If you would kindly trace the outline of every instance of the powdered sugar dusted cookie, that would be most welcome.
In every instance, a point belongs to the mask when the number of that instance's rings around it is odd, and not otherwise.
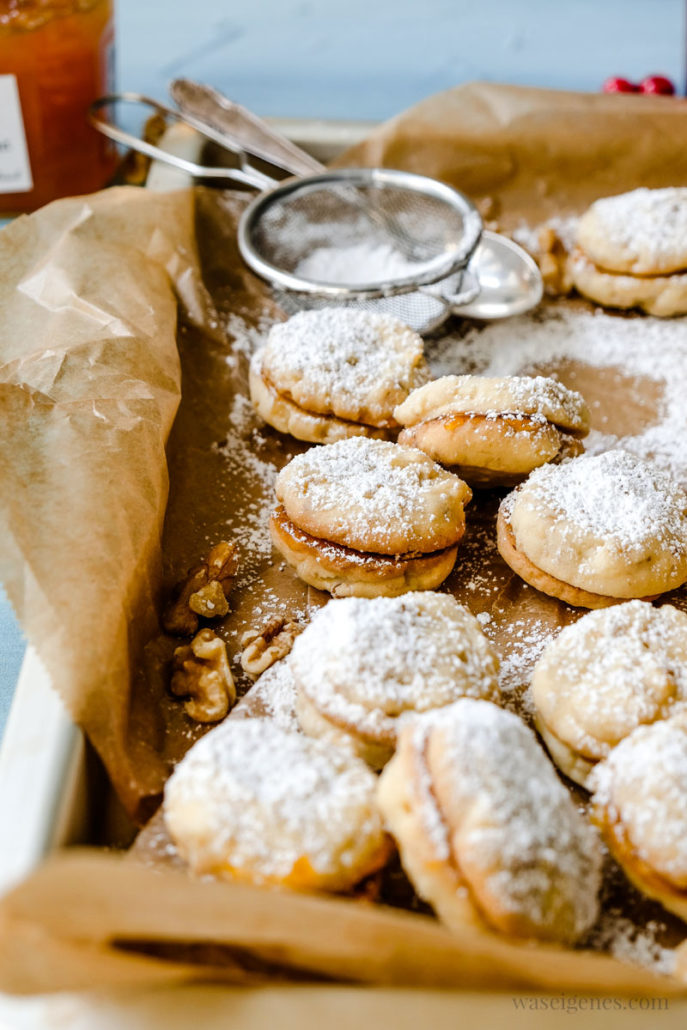
[[[639,275],[662,275],[687,269],[687,188],[673,188],[653,189],[641,188],[626,193],[596,200],[579,221],[577,243],[594,264],[607,271]]]
[[[396,427],[392,411],[413,389],[429,380],[429,371],[424,358],[422,337],[390,315],[368,312],[360,309],[332,307],[298,313],[287,321],[272,326],[265,347],[256,355],[251,368],[251,398],[265,420],[279,429],[313,442],[329,442],[357,432],[372,436],[372,429],[382,430]],[[337,419],[326,430],[321,418]]]
[[[363,435],[375,438],[385,439],[389,437],[389,430],[376,428],[359,423],[343,420],[331,415],[323,415],[308,411],[298,405],[287,396],[276,389],[264,378],[262,371],[262,352],[257,352],[251,361],[249,373],[249,385],[251,400],[259,415],[271,426],[281,432],[307,442],[329,444],[353,436]]]
[[[607,757],[611,749],[641,724],[651,723],[667,717],[678,708],[687,706],[687,616],[669,604],[657,609],[645,602],[635,600],[601,611],[591,612],[574,624],[566,627],[544,650],[533,671],[531,687],[535,710],[535,722],[553,758],[564,773],[584,787],[597,762]]]
[[[403,865],[418,891],[449,927],[460,931],[467,921],[512,935],[574,943],[593,925],[598,913],[601,857],[595,832],[583,819],[530,730],[517,717],[486,701],[462,699],[436,713],[408,718],[399,731],[398,750],[381,775],[378,798],[389,829],[397,841]]]
[[[260,884],[277,884],[299,889],[345,890],[384,864],[390,850],[375,803],[376,778],[365,764],[348,752],[279,727],[271,718],[229,719],[198,741],[180,762],[165,787],[164,810],[165,823],[179,851],[194,873]]]
[[[639,276],[609,272],[598,267],[578,249],[571,257],[570,264],[573,284],[580,294],[606,307],[623,309],[638,308],[656,317],[671,317],[687,313],[687,273],[676,273],[669,275]]]
[[[589,431],[589,412],[581,395],[549,377],[493,377],[464,375],[443,377],[416,390],[394,412],[396,419],[405,427],[399,437],[399,443],[418,447],[435,460],[450,467],[474,485],[514,485],[540,464],[580,454],[583,448],[579,441]]]
[[[278,475],[276,485],[277,497],[294,523],[311,535],[358,550],[385,555],[401,555],[410,552],[427,553],[454,546],[464,533],[464,507],[472,493],[463,481],[443,469],[420,451],[383,441],[355,438],[312,450],[294,458]]]
[[[638,889],[658,901],[667,909],[687,921],[687,713],[682,711],[665,720],[639,727],[616,747],[604,761],[597,766],[590,778],[590,783],[595,792],[593,799],[593,817],[600,827],[609,850]]]
[[[595,456],[582,456],[558,466],[548,465],[534,471],[526,482],[501,503],[497,525],[498,548],[505,561],[529,584],[570,604],[594,608],[605,607],[621,599],[652,597],[679,586],[687,580],[687,495],[661,467],[618,450]]]
[[[450,595],[421,592],[395,598],[380,597],[373,600],[355,598],[333,601],[319,611],[296,642],[289,660],[297,687],[296,711],[304,732],[351,747],[373,767],[380,768],[392,755],[400,718],[409,712],[422,712],[446,706],[462,696],[495,699],[498,695],[498,661],[477,620]]]

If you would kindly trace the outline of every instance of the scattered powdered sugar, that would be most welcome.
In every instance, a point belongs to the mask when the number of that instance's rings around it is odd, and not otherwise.
[[[534,673],[532,687],[536,704],[546,722],[558,737],[591,758],[606,756],[614,745],[640,724],[650,722],[669,713],[673,705],[687,703],[687,616],[668,604],[660,608],[635,600],[611,608],[588,613],[571,626],[567,626],[547,648]]]
[[[409,260],[404,255],[389,244],[371,240],[356,243],[346,246],[333,246],[318,247],[306,254],[296,265],[295,274],[313,281],[357,286],[416,276],[425,266]]]
[[[287,659],[282,659],[263,672],[253,685],[231,712],[231,717],[245,718],[257,714],[269,717],[282,729],[300,733],[300,727],[295,713],[296,691],[296,684]]]
[[[532,704],[529,691],[521,696],[521,689],[528,680],[530,673],[552,636],[552,627],[543,621],[535,622],[530,619],[512,619],[504,626],[499,626],[504,639],[501,648],[501,657],[499,673],[499,687],[506,707],[515,709],[518,713],[531,712]]]
[[[585,455],[559,465],[545,465],[534,470],[516,496],[514,510],[527,498],[527,503],[546,514],[550,514],[563,526],[573,526],[593,538],[612,538],[625,554],[640,554],[649,546],[658,546],[668,551],[679,561],[687,561],[687,495],[664,470],[652,463],[643,461],[623,451],[613,450],[599,455]]]
[[[374,807],[376,778],[363,762],[325,743],[278,727],[272,719],[229,719],[200,739],[180,762],[165,788],[164,812],[167,825],[180,850],[197,872],[209,872],[227,866],[247,873],[256,881],[289,876],[297,862],[306,859],[318,874],[332,874],[339,866],[354,867],[361,855],[369,854],[371,841],[382,840],[381,818]]]
[[[614,748],[608,757],[593,770],[590,782],[595,792],[594,803],[606,807],[612,819],[618,819],[633,849],[648,865],[683,889],[687,883],[687,715],[681,712],[668,719],[635,729],[633,733]]]
[[[295,641],[290,660],[297,683],[320,712],[372,735],[385,731],[395,734],[395,720],[405,712],[426,710],[447,705],[462,696],[496,698],[498,662],[476,619],[449,595],[422,591],[393,598],[348,598],[329,601]]]
[[[669,976],[673,973],[675,962],[675,951],[660,944],[658,938],[665,928],[655,920],[648,921],[646,925],[641,927],[614,909],[601,912],[600,919],[585,943],[588,947],[607,952],[619,960],[650,969],[657,974]]]
[[[256,325],[248,322],[238,312],[229,312],[224,316],[223,325],[227,333],[232,338],[232,346],[226,357],[226,361],[230,368],[236,370],[241,359],[250,360],[254,353],[264,345],[268,333],[275,320],[264,315]]]
[[[541,928],[554,924],[563,938],[573,941],[592,926],[597,917],[602,857],[595,832],[578,811],[533,734],[518,717],[486,701],[463,699],[440,711],[418,718],[420,736],[426,734],[426,758],[439,810],[445,822],[448,818],[441,796],[449,783],[458,796],[451,797],[451,812],[460,812],[460,826],[449,826],[458,866],[484,877],[487,893],[498,899],[497,908],[508,913],[521,913]]]
[[[241,555],[241,562],[237,583],[238,588],[248,585],[264,561],[273,554],[269,531],[269,519],[274,506],[274,487],[278,469],[270,462],[262,459],[246,439],[245,434],[237,427],[241,424],[239,420],[230,427],[224,440],[213,445],[213,450],[225,459],[228,477],[234,480],[230,525],[232,538],[238,545]],[[236,411],[248,415],[249,400],[237,394],[233,403]],[[253,418],[252,409],[249,417]]]
[[[610,438],[608,443],[667,466],[676,477],[687,484],[687,462],[685,398],[687,394],[687,319],[634,318],[549,304],[533,313],[442,337],[427,346],[426,353],[435,376],[465,373],[501,376],[527,373],[535,368],[569,359],[597,368],[617,367],[627,374],[644,378],[662,390],[656,424],[638,427],[638,431],[620,439]],[[594,433],[586,445],[604,446],[604,439]]]

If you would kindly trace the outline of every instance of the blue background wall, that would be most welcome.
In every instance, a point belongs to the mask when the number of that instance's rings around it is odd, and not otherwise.
[[[685,0],[429,0],[243,0],[194,0],[178,4],[156,0],[117,0],[119,86],[163,97],[168,79],[184,74],[210,83],[264,115],[384,119],[429,94],[467,80],[480,79],[595,91],[609,74],[640,78],[658,72],[669,75],[683,92],[685,73]]]

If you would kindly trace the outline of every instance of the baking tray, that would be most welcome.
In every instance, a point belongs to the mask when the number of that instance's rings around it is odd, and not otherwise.
[[[0,840],[0,894],[30,873],[40,861],[57,848],[82,844],[125,845],[134,832],[116,803],[99,760],[70,719],[34,649],[29,646],[25,656],[0,751]],[[455,1027],[456,1020],[484,1026],[501,1024],[506,1017],[514,1027],[533,1025],[533,1019],[548,1027],[559,1026],[573,1010],[562,1003],[532,1008],[533,997],[360,987],[272,988],[260,991],[242,990],[237,1006],[237,992],[225,988],[192,986],[160,992],[132,991],[130,999],[107,999],[107,992],[86,1006],[73,1025],[94,1027],[122,1025],[125,1016],[136,1015],[136,1028],[184,1027],[203,1010],[202,1026],[240,1026],[242,1030],[268,1027],[277,1016],[280,1026],[303,1026],[304,998],[309,1024],[358,1028],[361,1020],[392,1020],[399,1029],[430,1018],[435,1027]],[[371,123],[275,119],[274,125],[320,160],[327,162],[369,134]],[[199,157],[201,144],[196,134],[185,126],[173,126],[159,145],[192,161]],[[153,164],[148,177],[147,188],[161,190],[185,187],[189,180],[183,173],[162,164]],[[590,999],[581,1007],[589,1027],[609,1025],[605,1004],[619,999]],[[684,1025],[687,1003],[671,1002],[670,1011],[661,1011],[661,1025],[670,1028]],[[624,1025],[646,1026],[646,1013],[623,1010]]]

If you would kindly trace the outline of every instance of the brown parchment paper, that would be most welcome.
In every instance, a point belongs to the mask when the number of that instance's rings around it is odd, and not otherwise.
[[[245,983],[296,975],[407,985],[514,987],[624,993],[670,993],[680,986],[597,954],[518,944],[467,928],[464,935],[449,935],[431,917],[350,899],[328,899],[192,881],[176,867],[153,832],[139,849],[148,866],[111,856],[57,856],[0,903],[0,987],[17,992],[123,982],[170,982],[206,976]],[[149,264],[160,292],[138,307],[146,329],[131,330],[146,340],[121,373],[121,350],[111,347],[102,361],[75,357],[68,376],[92,419],[99,418],[102,373],[118,415],[135,407],[139,382],[153,416],[140,441],[117,428],[105,471],[86,438],[97,431],[87,418],[77,429],[79,459],[53,481],[53,464],[64,450],[64,437],[47,428],[24,474],[48,484],[40,499],[57,507],[38,550],[27,537],[11,591],[15,605],[39,555],[50,568],[40,583],[48,600],[54,585],[70,618],[46,647],[35,630],[32,637],[52,664],[68,655],[61,690],[87,713],[96,710],[89,732],[104,756],[114,785],[132,813],[141,815],[172,764],[204,730],[186,718],[181,704],[168,696],[166,664],[175,641],[157,635],[151,601],[156,599],[159,533],[165,482],[161,448],[176,405],[176,349],[170,344],[174,305],[168,279],[157,264],[119,254],[119,294],[145,288]],[[195,233],[203,279],[226,337],[202,313],[202,287],[196,283],[192,259],[174,280],[194,289],[197,318],[182,324],[176,337],[182,372],[182,399],[167,448],[171,483],[161,548],[163,592],[218,538],[238,541],[243,562],[230,614],[221,624],[241,692],[248,686],[237,665],[240,633],[272,612],[307,618],[327,597],[299,582],[264,546],[264,518],[272,502],[272,476],[301,446],[262,426],[245,401],[250,331],[262,332],[266,319],[280,317],[265,286],[248,273],[237,256],[235,229],[244,198],[198,190],[195,199]],[[597,196],[637,186],[687,183],[687,112],[684,102],[638,97],[586,96],[477,84],[434,97],[381,129],[343,160],[351,164],[391,164],[447,179],[479,198],[489,197],[503,227],[580,209]],[[580,615],[524,586],[502,563],[492,544],[498,495],[486,492],[472,507],[459,563],[445,586],[474,612],[489,612],[497,650],[512,654],[534,625],[555,630]],[[606,432],[622,435],[655,421],[661,398],[656,385],[623,373],[568,362],[555,369],[563,381],[583,391]],[[103,284],[96,247],[59,278],[80,318]],[[118,627],[109,645],[72,686],[83,648],[72,643],[88,598],[91,635],[109,620]],[[120,558],[104,580],[81,538],[100,519],[113,551],[144,556],[137,568]],[[62,589],[51,551],[77,536],[76,559]],[[146,254],[129,207],[124,218],[134,254]],[[156,232],[173,234],[170,212],[156,216]],[[172,240],[189,258],[191,231]],[[30,520],[32,485],[21,494]],[[43,248],[52,254],[53,232],[47,227]],[[83,511],[69,499],[74,479]],[[123,491],[128,504],[102,502]],[[15,430],[15,449],[25,448],[24,435]],[[113,237],[124,231],[111,211]],[[40,249],[33,247],[30,268],[40,261]],[[81,483],[81,467],[98,473]],[[662,914],[656,905],[638,920]],[[71,247],[71,227],[60,245]]]
[[[167,772],[146,729],[146,696],[130,691],[130,665],[155,627],[153,599],[160,582],[160,535],[168,488],[164,447],[179,402],[180,370],[176,343],[177,295],[195,320],[206,320],[207,297],[200,281],[195,254],[192,197],[186,192],[163,196],[125,187],[50,205],[33,216],[19,219],[0,234],[0,484],[0,573],[23,630],[40,655],[54,685],[99,752],[125,804],[133,811],[142,797],[159,792]]]
[[[489,83],[470,83],[429,98],[384,125],[367,140],[346,153],[339,163],[345,165],[385,165],[429,175],[451,183],[476,199],[488,197],[499,201],[489,216],[497,217],[503,229],[510,229],[523,218],[543,219],[581,211],[595,198],[643,186],[654,188],[687,184],[687,100],[627,94],[586,94]]]

